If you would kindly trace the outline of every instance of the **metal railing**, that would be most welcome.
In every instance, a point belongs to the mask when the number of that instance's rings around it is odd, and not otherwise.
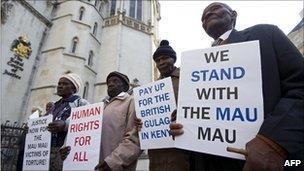
[[[17,122],[11,123],[10,121],[6,121],[6,122],[1,124],[1,170],[4,171],[11,171],[22,170],[23,155],[25,139],[27,128],[25,124],[18,124]]]

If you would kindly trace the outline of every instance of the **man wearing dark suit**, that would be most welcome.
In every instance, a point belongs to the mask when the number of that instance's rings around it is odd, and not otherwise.
[[[246,29],[242,31],[237,31],[234,29],[237,13],[226,4],[215,2],[206,7],[202,16],[202,25],[207,34],[215,40],[212,46],[234,43],[259,40],[260,45],[263,88],[264,114],[264,121],[256,137],[246,144],[246,149],[247,153],[246,160],[243,170],[274,170],[272,171],[282,170],[286,159],[302,160],[301,166],[286,169],[293,169],[297,170],[303,168],[304,156],[304,76],[304,58],[296,48],[278,27],[271,25],[257,25]],[[205,155],[203,160],[210,162],[199,162],[209,166],[200,166],[206,170],[220,170],[219,165],[223,165],[222,169],[226,170],[234,162],[236,167],[239,161],[235,160],[226,163],[227,158]],[[172,135],[178,135],[182,134],[181,124],[176,123],[170,125]]]

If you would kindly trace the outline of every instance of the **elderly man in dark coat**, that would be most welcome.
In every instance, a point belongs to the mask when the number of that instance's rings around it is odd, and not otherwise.
[[[226,4],[215,2],[206,7],[201,18],[202,25],[207,34],[215,40],[212,46],[256,40],[259,40],[260,46],[262,71],[264,111],[264,121],[256,137],[247,143],[246,148],[248,153],[244,167],[241,161],[226,158],[203,154],[196,156],[196,170],[243,170],[255,170],[276,171],[283,170],[285,159],[295,159],[304,161],[303,153],[304,145],[304,58],[292,43],[279,28],[273,25],[256,25],[241,31],[236,31],[234,28],[236,21],[237,13]],[[182,124],[175,123],[171,125],[171,130],[174,135],[178,135],[182,134]],[[300,166],[292,169],[300,169]]]

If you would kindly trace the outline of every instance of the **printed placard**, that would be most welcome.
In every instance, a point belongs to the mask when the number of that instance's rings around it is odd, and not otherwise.
[[[102,130],[103,102],[99,102],[101,103],[97,103],[76,108],[72,108],[68,130],[66,145],[71,147],[71,151],[65,160],[64,159],[63,170],[68,171],[77,171],[82,170],[93,171],[95,167],[99,162],[100,149],[101,133]]]
[[[28,132],[26,136],[25,147],[24,149],[23,168],[24,171],[29,171],[38,170],[40,171],[49,170],[50,155],[51,139],[51,134],[47,129],[48,124],[52,122],[53,116],[54,115],[48,115],[46,116],[28,120]]]
[[[264,116],[263,109],[262,82],[261,71],[260,50],[258,41],[246,42],[219,46],[206,49],[202,49],[189,51],[183,53],[181,63],[179,99],[178,106],[177,122],[182,123],[184,132],[182,136],[176,137],[176,147],[189,150],[205,153],[240,159],[244,159],[243,155],[227,152],[225,148],[230,147],[241,148],[245,149],[245,144],[255,137],[263,121]]]
[[[169,127],[171,120],[171,114],[176,108],[174,93],[171,78],[167,78],[138,87],[134,88],[134,93],[135,105],[136,113],[137,117],[141,119],[143,123],[142,128],[139,134],[141,149],[158,149],[163,148],[174,147],[174,143],[169,133]]]

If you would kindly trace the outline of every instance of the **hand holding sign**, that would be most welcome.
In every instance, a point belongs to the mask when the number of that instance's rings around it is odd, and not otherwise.
[[[63,132],[65,127],[65,121],[61,120],[56,120],[50,123],[49,124],[47,128],[49,132],[50,131],[52,133],[54,133]]]
[[[273,142],[269,139],[261,135],[257,135],[256,137],[246,144],[246,148],[248,152],[248,154],[246,157],[246,162],[243,171],[257,170],[274,171],[283,171],[284,169],[282,164],[286,158],[287,156],[287,152],[282,149],[277,144]],[[266,161],[272,161],[270,162],[264,162]]]
[[[62,147],[59,151],[62,161],[64,161],[69,154],[71,150],[71,147],[69,146],[65,146],[67,147]]]
[[[136,117],[134,120],[134,124],[137,130],[137,131],[141,131],[142,126],[143,124],[141,119]]]
[[[183,134],[184,132],[182,128],[183,128],[183,125],[179,123],[171,123],[170,126],[170,131],[172,136],[178,136]]]

